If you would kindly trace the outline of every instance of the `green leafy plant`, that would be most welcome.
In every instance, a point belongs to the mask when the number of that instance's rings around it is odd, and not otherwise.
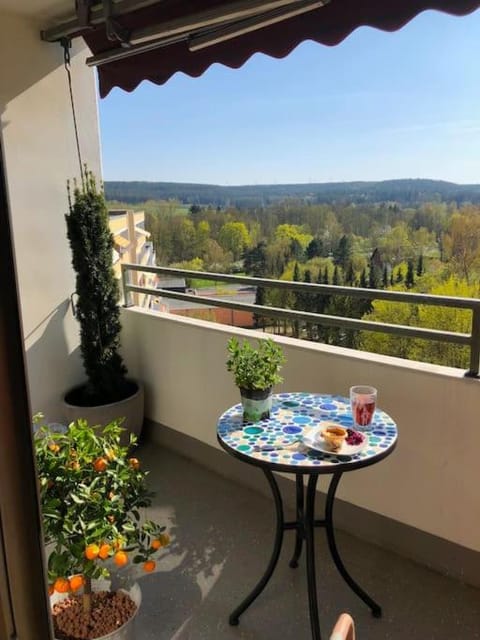
[[[241,389],[258,390],[265,390],[284,380],[279,373],[285,359],[282,349],[272,339],[258,340],[258,348],[252,347],[250,343],[245,340],[241,345],[236,337],[232,337],[229,341],[227,346],[229,357],[226,363],[228,371],[233,373],[236,385]]]
[[[83,397],[75,403],[83,406],[106,404],[122,400],[131,393],[131,386],[126,378],[127,370],[118,351],[120,344],[120,332],[119,289],[112,265],[113,237],[109,227],[109,218],[103,191],[98,189],[93,174],[85,168],[81,188],[74,182],[73,195],[68,184],[69,212],[66,216],[67,233],[72,253],[72,265],[76,273],[76,317],[80,324],[80,347],[83,362],[88,381],[83,391]]]
[[[164,527],[142,516],[142,511],[151,504],[152,494],[146,486],[146,472],[141,469],[139,461],[128,453],[136,437],[131,435],[130,447],[120,445],[120,435],[123,430],[116,421],[104,427],[92,427],[82,420],[71,424],[65,433],[53,433],[47,426],[41,426],[41,416],[35,416],[37,426],[35,446],[45,541],[48,551],[48,571],[50,591],[74,592],[83,587],[83,605],[85,613],[91,609],[92,578],[108,578],[112,567],[122,567],[130,562],[143,564],[144,571],[152,571],[155,567],[154,555],[157,550],[168,544],[169,540]]]

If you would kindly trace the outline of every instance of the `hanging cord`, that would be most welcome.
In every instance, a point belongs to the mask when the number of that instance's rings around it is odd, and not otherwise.
[[[69,89],[73,120],[75,135],[78,159],[82,184],[84,187],[84,167],[81,154],[78,130],[75,106],[73,94],[70,61],[70,54],[71,40],[67,38],[62,38],[60,42],[64,52],[64,64],[67,76]]]

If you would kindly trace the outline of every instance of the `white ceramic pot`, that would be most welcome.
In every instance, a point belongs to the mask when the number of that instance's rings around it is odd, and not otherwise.
[[[100,636],[94,640],[135,640],[135,622],[142,600],[142,596],[140,586],[136,582],[128,588],[123,588],[119,590],[126,592],[133,600],[137,607],[132,617],[123,625],[114,631],[106,635]],[[50,598],[51,607],[58,602],[68,597],[68,594],[62,594],[55,592]]]
[[[64,395],[63,404],[64,412],[67,423],[80,419],[85,419],[91,425],[105,425],[116,419],[124,418],[122,425],[126,430],[122,437],[122,444],[127,444],[129,439],[129,434],[134,433],[137,437],[140,436],[144,419],[144,390],[143,386],[140,382],[134,381],[136,387],[136,391],[126,399],[113,403],[91,407],[79,406],[74,404],[66,399],[75,390],[71,390]]]

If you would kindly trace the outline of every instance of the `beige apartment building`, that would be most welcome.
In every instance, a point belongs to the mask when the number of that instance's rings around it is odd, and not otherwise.
[[[148,266],[155,265],[155,256],[149,232],[145,230],[145,212],[139,211],[116,209],[110,209],[109,214],[109,225],[114,237],[113,266],[116,276],[121,279],[121,263],[133,263]],[[154,287],[155,276],[146,272],[133,272],[132,277],[139,286]],[[133,293],[132,297],[135,305],[150,309],[151,301],[151,295]]]

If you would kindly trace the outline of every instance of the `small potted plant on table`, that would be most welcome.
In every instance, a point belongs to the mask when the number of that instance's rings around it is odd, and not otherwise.
[[[253,348],[247,340],[240,344],[237,338],[233,337],[228,341],[228,349],[229,357],[227,361],[227,369],[233,373],[236,385],[239,387],[243,409],[243,422],[255,422],[269,417],[272,404],[271,390],[274,385],[283,381],[283,378],[278,374],[285,359],[282,349],[272,339],[258,340],[258,348]]]
[[[112,585],[118,569],[133,563],[141,563],[146,573],[155,570],[154,554],[169,542],[165,527],[141,517],[141,510],[151,504],[152,493],[146,487],[146,474],[141,468],[138,459],[129,456],[129,448],[120,445],[121,428],[116,421],[104,427],[91,427],[84,421],[73,422],[65,433],[54,433],[47,427],[38,425],[42,417],[37,417],[35,445],[45,541],[48,559],[49,590],[51,598],[55,637],[61,640],[88,640],[107,636],[110,640],[131,638],[132,623],[141,600],[140,586],[130,580],[129,589],[95,591],[95,584]],[[131,436],[130,447],[135,443],[135,437]]]

